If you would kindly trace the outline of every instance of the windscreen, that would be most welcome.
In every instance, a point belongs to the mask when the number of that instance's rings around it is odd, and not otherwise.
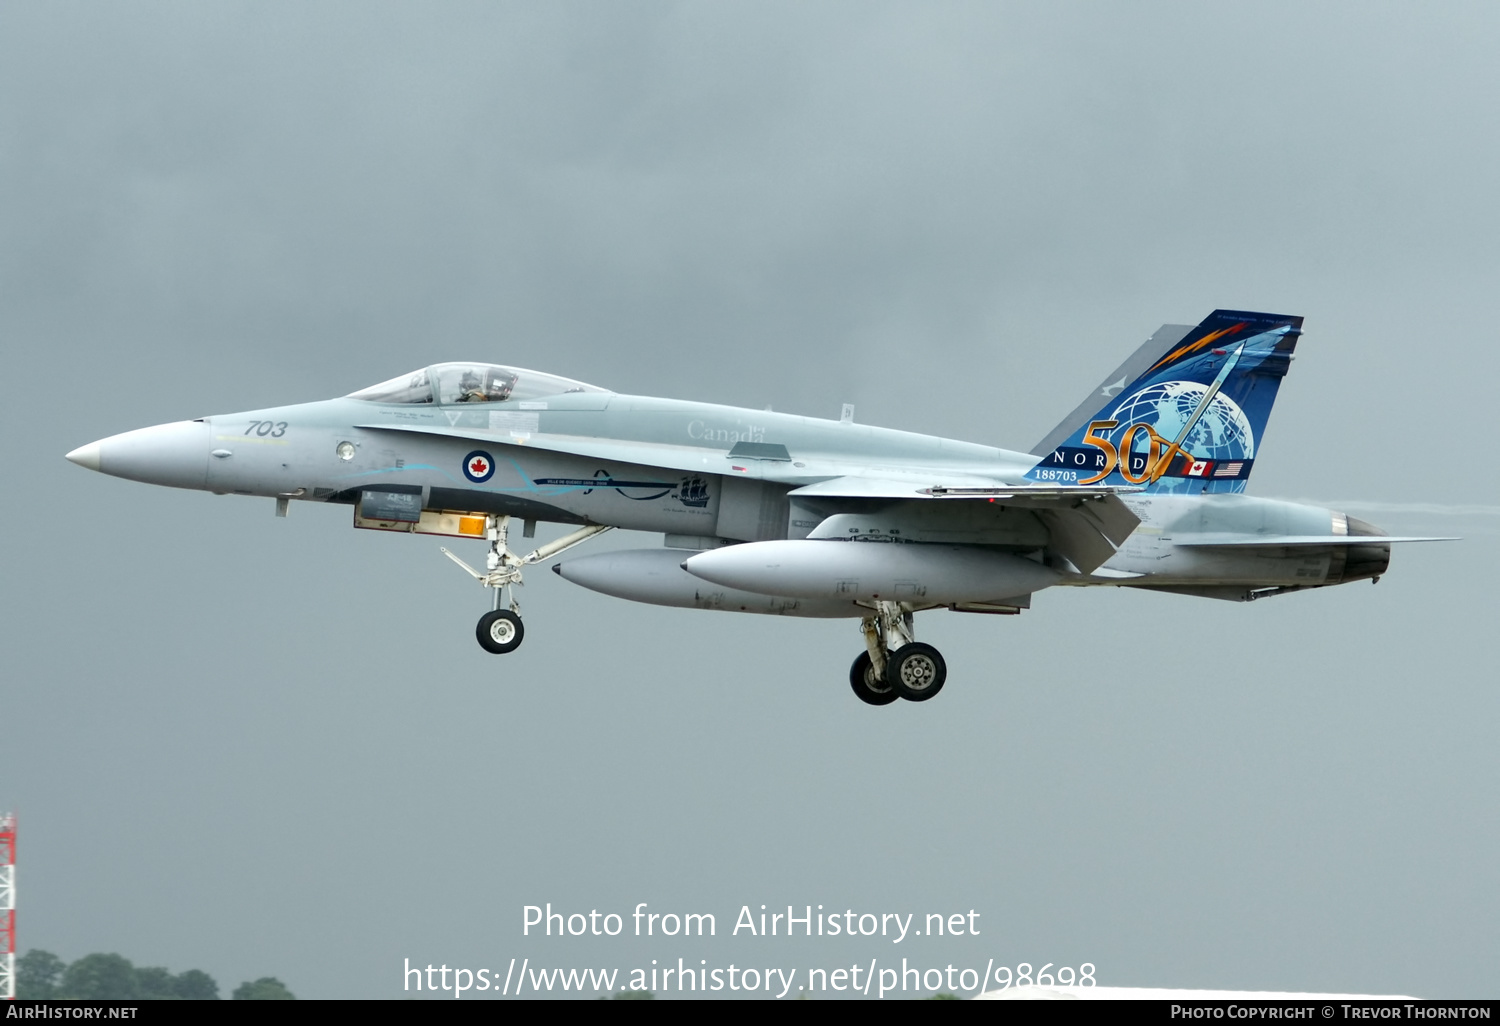
[[[433,394],[427,369],[421,369],[366,388],[350,394],[348,398],[377,402],[407,404],[429,404],[433,402]]]

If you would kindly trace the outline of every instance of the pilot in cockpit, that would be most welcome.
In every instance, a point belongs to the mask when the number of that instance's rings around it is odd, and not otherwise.
[[[465,370],[460,379],[458,394],[455,401],[464,403],[479,402],[502,402],[508,399],[516,380],[516,375],[502,377],[498,374],[491,376],[486,388],[485,376],[473,368]]]
[[[483,388],[482,376],[470,369],[465,371],[461,377],[459,390],[456,402],[489,402],[489,397]]]

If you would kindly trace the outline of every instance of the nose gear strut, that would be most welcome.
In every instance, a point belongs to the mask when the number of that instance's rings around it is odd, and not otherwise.
[[[520,617],[520,605],[513,590],[523,585],[523,568],[547,560],[612,528],[608,525],[589,525],[544,545],[521,557],[507,547],[510,516],[486,516],[486,537],[491,544],[486,559],[486,573],[476,570],[444,546],[439,550],[485,587],[494,589],[492,609],[480,619],[477,629],[479,644],[491,653],[502,654],[515,650],[521,643],[524,633]],[[508,599],[505,610],[501,608],[503,591]]]

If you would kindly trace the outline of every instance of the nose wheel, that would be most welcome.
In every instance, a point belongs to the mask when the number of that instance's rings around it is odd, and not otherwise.
[[[878,602],[874,615],[863,619],[860,626],[866,640],[866,650],[857,657],[850,669],[850,684],[858,698],[870,705],[887,705],[900,698],[916,702],[929,700],[941,690],[946,680],[946,664],[936,647],[913,640],[913,614],[892,602]]]
[[[524,627],[518,613],[505,609],[498,609],[485,614],[479,620],[476,633],[479,644],[487,651],[494,654],[506,654],[518,648],[524,637]]]
[[[445,547],[441,551],[483,586],[494,590],[493,609],[480,618],[476,628],[476,637],[481,647],[492,654],[507,654],[519,647],[524,637],[524,629],[520,616],[520,605],[514,596],[514,588],[523,585],[523,567],[549,559],[609,529],[607,525],[590,525],[538,548],[524,556],[518,556],[507,548],[509,516],[486,516],[486,537],[490,544],[486,562],[487,572],[477,571]],[[509,600],[501,609],[502,593],[508,591]]]

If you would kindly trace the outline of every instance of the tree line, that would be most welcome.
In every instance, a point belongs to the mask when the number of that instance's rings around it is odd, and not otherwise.
[[[190,969],[175,975],[163,967],[137,967],[120,954],[91,953],[69,964],[46,950],[32,949],[16,960],[16,996],[20,999],[137,1000],[215,1000],[220,998],[218,983],[202,970]],[[278,980],[270,976],[242,983],[230,996],[240,1000],[287,1000],[296,997]]]

